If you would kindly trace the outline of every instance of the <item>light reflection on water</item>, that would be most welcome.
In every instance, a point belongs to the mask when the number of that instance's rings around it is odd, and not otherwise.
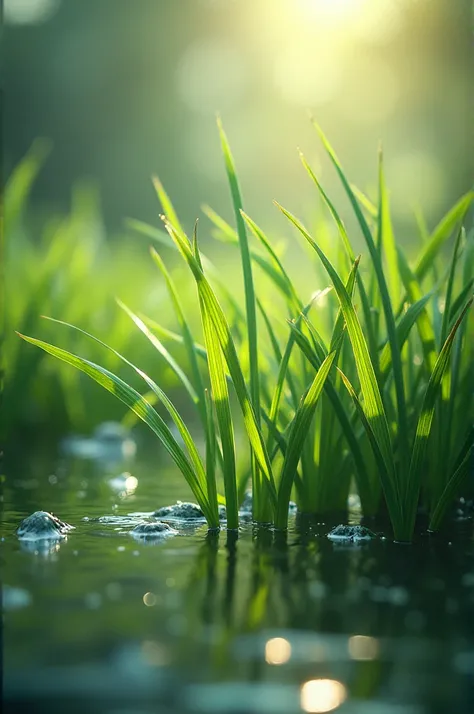
[[[138,462],[134,470],[138,482],[136,490],[117,504],[107,482],[111,475],[94,472],[90,464],[73,464],[53,483],[36,472],[39,488],[6,487],[4,530],[4,584],[24,592],[23,606],[6,611],[4,640],[6,695],[14,702],[39,701],[48,706],[59,698],[85,697],[93,712],[94,702],[110,702],[110,711],[128,708],[138,712],[146,700],[173,712],[290,713],[336,711],[385,713],[411,711],[416,714],[444,711],[469,712],[474,710],[469,680],[472,663],[474,580],[466,575],[474,571],[473,543],[462,540],[453,547],[426,540],[416,547],[401,549],[381,539],[362,548],[335,548],[324,536],[330,527],[321,523],[305,524],[293,520],[288,537],[246,524],[238,540],[232,534],[208,535],[203,524],[161,543],[133,542],[128,532],[134,522],[156,508],[190,496],[179,482]],[[14,536],[14,529],[23,516],[39,507],[50,509],[77,528],[51,551],[25,550]],[[85,482],[87,498],[77,500],[78,484]],[[22,477],[28,482],[33,474],[23,468]]]

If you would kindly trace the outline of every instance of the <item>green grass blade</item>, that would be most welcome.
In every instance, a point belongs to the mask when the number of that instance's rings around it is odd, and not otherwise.
[[[157,251],[152,248],[150,252],[153,260],[164,277],[165,281],[181,331],[184,344],[190,365],[197,397],[197,405],[203,424],[206,425],[206,416],[204,386],[198,362],[198,353],[192,333],[185,316],[177,290],[171,277],[165,265]]]
[[[378,218],[378,214],[379,212],[377,206],[371,201],[369,197],[356,186],[351,182],[351,188],[354,194],[359,202],[366,211],[366,212],[371,218],[376,219]]]
[[[358,491],[361,501],[363,512],[367,515],[373,515],[376,507],[375,497],[362,452],[360,448],[358,438],[352,425],[345,406],[330,379],[325,382],[324,388],[339,423],[352,455],[355,467],[355,477]],[[291,327],[295,335],[296,342],[304,355],[316,370],[321,366],[322,361],[319,355],[304,334],[295,325]]]
[[[260,227],[243,211],[241,211],[242,216],[255,237],[258,239],[267,252],[276,271],[280,277],[278,285],[282,284],[284,286],[282,291],[288,302],[290,309],[295,312],[300,312],[303,308],[303,304],[297,294],[293,284],[279,258],[267,237]]]
[[[126,313],[138,328],[146,337],[164,359],[183,385],[186,391],[194,403],[198,406],[198,396],[192,385],[183,371],[168,351],[157,337],[152,333],[141,319],[135,314],[121,301],[117,298],[117,303],[122,310]]]
[[[429,381],[426,391],[417,427],[410,466],[408,484],[405,505],[405,511],[408,517],[406,535],[409,540],[413,531],[421,481],[421,472],[424,465],[437,397],[443,376],[448,365],[454,340],[463,319],[472,303],[473,299],[471,298],[450,332],[439,355]]]
[[[46,160],[51,150],[51,142],[46,139],[35,139],[26,155],[15,168],[9,177],[4,188],[4,215],[5,225],[9,233],[13,228],[15,222],[21,214],[22,210],[26,203],[37,176]]]
[[[432,297],[432,293],[430,292],[411,305],[398,321],[397,325],[398,341],[401,350],[408,338],[412,329],[429,301]],[[384,384],[390,372],[392,364],[392,357],[389,343],[387,341],[382,350],[380,360],[380,371],[382,380],[382,384]]]
[[[232,197],[240,248],[244,283],[248,336],[250,377],[250,394],[258,425],[260,421],[259,409],[260,405],[258,357],[257,325],[256,310],[256,300],[254,288],[250,253],[244,220],[241,214],[243,206],[233,158],[228,141],[222,126],[220,119],[218,119],[218,127],[225,164]]]
[[[277,528],[283,529],[287,528],[288,510],[292,487],[298,463],[301,457],[303,447],[316,407],[317,403],[334,360],[335,355],[331,354],[325,359],[317,373],[308,391],[297,410],[289,434],[287,448],[278,490],[278,499],[275,523]]]
[[[450,236],[458,223],[462,222],[463,219],[474,200],[474,191],[470,191],[462,196],[456,204],[448,212],[442,219],[431,234],[426,244],[423,248],[416,262],[414,273],[417,279],[421,282],[429,271],[440,249],[444,243]]]
[[[436,360],[436,343],[434,330],[426,308],[419,313],[416,323],[423,351],[424,363],[425,368],[430,375],[433,370]],[[424,297],[418,280],[409,265],[401,246],[397,246],[398,262],[403,285],[409,300],[413,304],[418,303]]]
[[[239,239],[236,231],[215,211],[209,205],[203,205],[202,209],[204,213],[215,227],[217,229],[215,238],[216,237],[223,242],[238,245]]]
[[[205,483],[204,470],[201,459],[190,433],[176,409],[171,401],[159,386],[145,373],[115,349],[95,336],[80,328],[69,323],[51,318],[44,318],[49,321],[59,325],[67,327],[87,337],[115,355],[118,359],[135,371],[145,382],[157,398],[164,406],[168,412],[176,426],[187,449],[195,470],[195,472],[203,488]],[[131,317],[134,313],[129,312]],[[126,312],[127,307],[123,306]],[[217,510],[217,503],[215,507]]]
[[[389,196],[385,180],[382,151],[380,151],[379,166],[379,190],[380,196],[379,219],[379,231],[381,246],[385,255],[388,275],[388,287],[392,305],[396,306],[400,298],[401,287],[399,274],[397,252],[395,238],[391,216]]]
[[[468,295],[472,294],[474,287],[474,279],[471,279],[466,283],[457,297],[453,302],[450,310],[449,319],[449,324],[452,324],[456,320],[460,313],[467,299]]]
[[[164,230],[160,230],[153,226],[140,220],[130,218],[125,220],[126,227],[133,231],[150,239],[159,244],[161,246],[176,251],[176,247],[170,239],[168,234]]]
[[[317,244],[298,220],[284,208],[279,205],[280,209],[299,230],[316,252],[329,275],[337,293],[346,323],[348,333],[352,346],[364,402],[364,412],[371,426],[377,440],[378,446],[383,458],[386,470],[394,486],[393,492],[396,496],[395,501],[399,499],[399,486],[393,461],[393,450],[388,422],[379,388],[367,345],[358,318],[346,289],[335,269]],[[399,503],[392,503],[388,505],[394,515],[399,509]]]
[[[184,345],[184,340],[183,336],[169,329],[164,327],[151,318],[139,312],[138,315],[148,328],[162,340],[168,340],[180,345]],[[198,357],[207,361],[207,354],[204,346],[195,342],[194,345],[194,349]]]
[[[339,214],[303,155],[300,152],[300,157],[303,164],[310,177],[315,184],[324,202],[328,208],[335,222],[342,240],[347,255],[351,263],[354,264],[356,257],[344,224]],[[367,332],[369,351],[376,375],[378,376],[378,359],[377,342],[373,324],[372,313],[370,304],[365,287],[359,272],[357,272],[357,284],[361,300],[362,311]]]
[[[218,504],[218,499],[216,479],[216,469],[217,441],[215,428],[213,404],[208,390],[206,389],[205,393],[207,417],[206,450],[206,477],[208,497],[211,504]]]
[[[221,441],[223,460],[223,470],[224,484],[227,512],[227,525],[229,529],[238,529],[238,506],[236,480],[235,447],[233,426],[226,378],[223,363],[220,345],[213,325],[202,298],[200,298],[204,336],[208,357],[209,374],[211,385],[212,400],[214,405]]]
[[[231,333],[224,314],[210,285],[194,257],[188,241],[183,240],[180,235],[169,222],[165,222],[168,231],[175,242],[192,272],[205,308],[211,319],[233,382],[235,390],[242,412],[247,433],[251,446],[264,476],[271,502],[276,506],[276,491],[270,462],[263,438],[246,386]]]
[[[109,392],[113,394],[138,416],[158,437],[187,481],[211,526],[215,526],[212,519],[207,498],[203,490],[201,481],[188,460],[184,452],[173,436],[169,428],[163,420],[138,392],[117,376],[102,367],[62,349],[37,339],[18,333],[21,338],[45,351],[60,360],[80,370]]]
[[[315,127],[345,190],[359,224],[371,257],[376,276],[381,298],[388,337],[392,353],[392,366],[398,413],[398,433],[400,468],[401,473],[405,475],[409,457],[408,430],[403,373],[401,355],[396,331],[395,318],[385,277],[380,254],[373,240],[371,232],[364,215],[347,179],[335,152],[319,126],[313,121]],[[387,221],[387,210],[384,205],[387,196],[384,190],[383,167],[382,159],[380,160],[379,169],[379,185],[380,201],[379,214],[386,219],[381,225],[382,229]],[[386,240],[382,236],[382,243]]]
[[[386,460],[380,448],[379,440],[374,430],[370,420],[366,417],[366,411],[360,401],[350,381],[344,373],[338,369],[338,371],[347,390],[356,408],[356,411],[368,436],[377,465],[382,487],[389,512],[391,522],[396,538],[400,526],[402,517],[400,497],[394,480],[387,468]]]
[[[431,517],[429,525],[429,531],[435,531],[439,530],[447,510],[452,503],[462,484],[472,471],[474,451],[474,442],[470,447],[463,459],[449,480],[443,492],[440,497]]]
[[[444,344],[449,331],[449,317],[451,312],[454,284],[456,272],[456,268],[459,256],[459,252],[465,231],[462,226],[459,231],[455,242],[449,273],[447,286],[441,331],[441,344]]]

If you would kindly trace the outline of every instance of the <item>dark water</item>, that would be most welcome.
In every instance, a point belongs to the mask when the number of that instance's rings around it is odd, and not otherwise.
[[[238,540],[224,533],[208,536],[203,525],[158,544],[136,542],[129,533],[133,519],[118,520],[130,513],[147,511],[190,496],[179,480],[162,468],[156,455],[128,468],[139,482],[133,493],[119,494],[107,481],[121,470],[81,461],[41,461],[32,454],[8,479],[4,491],[2,561],[4,608],[4,695],[7,711],[137,714],[141,712],[259,714],[336,711],[361,714],[474,712],[474,548],[471,534],[455,535],[452,540],[421,537],[415,546],[396,546],[386,539],[352,547],[333,544],[325,538],[329,526],[301,524],[293,520],[286,540],[267,530],[244,526]],[[38,509],[48,509],[77,528],[53,548],[24,547],[13,534],[21,518]],[[107,523],[91,520],[105,514],[118,519]]]

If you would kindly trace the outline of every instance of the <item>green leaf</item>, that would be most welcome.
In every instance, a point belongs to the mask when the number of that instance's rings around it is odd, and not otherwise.
[[[401,350],[408,338],[412,328],[425,308],[427,304],[432,297],[432,291],[408,307],[406,312],[402,315],[397,324],[398,341]],[[390,372],[392,363],[392,358],[390,346],[388,342],[386,342],[381,353],[380,362],[380,368],[382,384],[384,384]]]
[[[166,220],[165,225],[170,235],[175,242],[193,274],[202,300],[202,304],[211,319],[233,382],[236,394],[241,408],[248,437],[254,453],[264,477],[271,503],[276,504],[276,492],[270,462],[261,431],[247,390],[231,333],[224,314],[210,285],[193,255],[188,241],[183,239],[170,223]]]
[[[278,490],[278,499],[275,523],[277,528],[283,529],[287,527],[289,501],[298,463],[301,457],[304,443],[308,433],[318,400],[334,360],[335,354],[331,353],[324,361],[316,374],[310,387],[297,410],[294,417],[288,439],[287,447]]]
[[[304,167],[315,184],[324,202],[328,208],[335,222],[342,240],[346,253],[351,263],[354,264],[356,257],[344,224],[339,214],[314,173],[301,152],[300,157]],[[368,345],[376,376],[378,372],[378,359],[377,342],[373,324],[371,308],[365,287],[359,272],[357,272],[357,284],[360,295],[363,315],[368,337]]]
[[[162,356],[183,385],[193,402],[198,405],[198,397],[196,392],[183,371],[158,338],[152,333],[141,319],[135,314],[121,301],[117,298],[117,303],[121,309],[125,312],[139,329]]]
[[[346,323],[348,334],[351,341],[362,393],[364,400],[364,412],[374,433],[393,489],[388,495],[388,506],[392,519],[396,521],[399,517],[400,507],[400,492],[393,461],[393,453],[389,427],[374,369],[369,352],[358,318],[346,289],[335,269],[317,244],[298,220],[285,209],[277,204],[280,209],[299,230],[316,252],[327,271],[337,293]]]
[[[472,470],[474,451],[474,442],[470,447],[463,459],[449,480],[443,492],[440,497],[431,517],[429,527],[430,532],[439,530],[448,508],[452,503],[460,488],[464,480],[468,477]]]
[[[408,429],[404,385],[404,380],[400,349],[398,342],[394,315],[380,255],[373,240],[371,232],[364,215],[345,175],[341,165],[332,147],[319,126],[313,121],[315,127],[330,159],[338,174],[356,216],[371,257],[376,276],[382,302],[387,332],[392,354],[392,368],[397,402],[398,418],[398,437],[401,472],[405,474],[409,456]],[[379,215],[381,219],[380,227],[382,231],[387,224],[389,215],[384,204],[387,198],[384,186],[383,165],[382,158],[380,158],[379,169]],[[375,355],[371,355],[373,361]]]
[[[436,400],[443,376],[448,365],[453,344],[456,333],[473,300],[471,299],[466,306],[450,332],[438,357],[427,387],[416,431],[410,466],[404,511],[406,515],[407,523],[403,538],[410,540],[413,531],[421,481],[421,473],[424,463],[435,410]]]
[[[442,219],[431,234],[426,244],[423,248],[416,262],[414,273],[417,279],[421,282],[433,264],[436,257],[443,244],[450,236],[458,223],[462,221],[474,199],[474,191],[470,191],[463,196],[459,200],[448,212]]]
[[[185,478],[205,515],[211,527],[219,526],[213,520],[202,482],[203,470],[199,475],[194,470],[184,452],[173,436],[169,428],[163,420],[145,399],[134,389],[120,378],[104,368],[76,355],[43,341],[18,333],[22,339],[42,349],[46,352],[83,372],[105,389],[113,394],[137,415],[158,437]],[[150,379],[142,372],[141,375],[154,391]],[[164,406],[169,406],[170,403],[168,399]],[[159,390],[161,397],[163,393]]]

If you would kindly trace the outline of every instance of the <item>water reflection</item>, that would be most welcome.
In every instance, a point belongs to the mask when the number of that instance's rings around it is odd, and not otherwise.
[[[472,541],[453,539],[450,547],[439,539],[424,538],[417,546],[400,548],[388,541],[372,540],[366,547],[337,549],[325,536],[331,526],[298,517],[287,534],[245,526],[240,533],[205,533],[205,528],[181,532],[179,536],[151,549],[141,542],[131,545],[126,524],[117,529],[117,519],[142,518],[141,513],[80,521],[75,513],[76,529],[58,552],[56,542],[50,556],[57,560],[51,568],[39,557],[26,557],[15,537],[6,540],[7,583],[31,593],[30,606],[7,613],[6,650],[11,663],[7,683],[18,702],[26,693],[45,702],[57,695],[59,685],[65,694],[82,691],[108,698],[117,709],[126,704],[138,712],[145,699],[173,714],[187,714],[192,711],[284,714],[338,710],[384,713],[400,710],[426,714],[455,710],[459,714],[473,710],[469,679],[472,660],[474,584],[474,551]],[[146,479],[139,471],[140,487],[136,507],[143,507],[142,482],[146,490]],[[120,664],[120,688],[115,687],[118,660]],[[76,473],[70,483],[72,494],[76,487]]]

